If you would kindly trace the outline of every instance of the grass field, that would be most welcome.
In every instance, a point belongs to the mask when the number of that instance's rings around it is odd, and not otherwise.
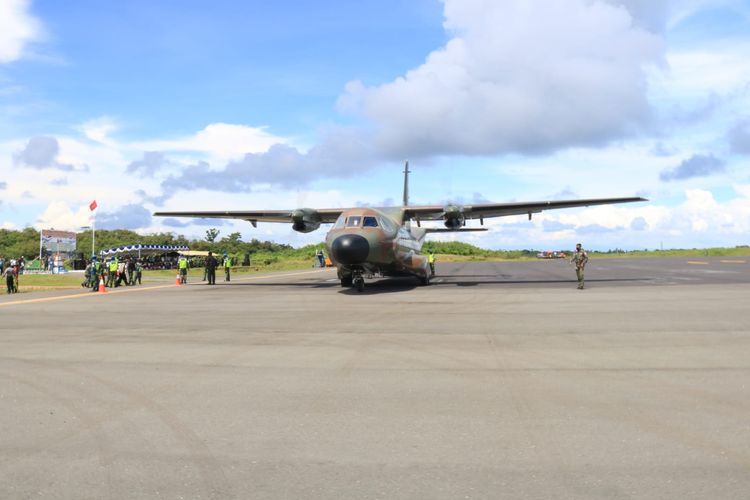
[[[746,246],[738,246],[740,247],[728,248],[687,249],[675,249],[656,251],[642,251],[624,252],[602,253],[595,252],[591,255],[598,258],[617,257],[617,258],[626,257],[746,257],[750,256],[750,247]]]
[[[611,258],[675,257],[695,258],[706,257],[750,257],[750,247],[742,246],[743,247],[725,248],[691,249],[678,249],[658,251],[603,252],[587,251],[590,258],[602,259]],[[494,261],[532,261],[538,259],[534,256],[521,255],[517,252],[497,252],[497,255],[450,255],[436,254],[437,259],[444,262],[470,262],[475,261],[479,262]],[[572,257],[572,252],[568,254],[568,258]]]

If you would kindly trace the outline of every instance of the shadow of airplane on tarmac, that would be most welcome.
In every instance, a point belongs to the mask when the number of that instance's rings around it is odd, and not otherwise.
[[[478,287],[510,285],[555,285],[554,288],[563,289],[560,285],[573,286],[577,283],[575,279],[532,279],[528,280],[508,279],[464,279],[468,277],[477,278],[486,278],[486,276],[476,275],[448,275],[444,276],[436,276],[426,289],[433,287]],[[361,293],[352,287],[342,288],[337,292],[346,295],[375,295],[408,292],[417,288],[424,288],[419,282],[410,277],[391,278],[372,280]],[[223,286],[242,287],[281,288],[290,287],[316,289],[341,288],[338,280],[305,282],[223,282],[216,287],[210,289],[218,289]],[[597,278],[585,280],[587,284],[632,284],[653,282],[654,278]]]

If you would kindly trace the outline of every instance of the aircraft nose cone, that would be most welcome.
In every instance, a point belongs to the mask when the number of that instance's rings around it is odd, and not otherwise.
[[[345,265],[350,265],[362,263],[367,259],[369,252],[369,244],[366,238],[358,235],[350,235],[341,235],[333,241],[331,248],[334,260]]]

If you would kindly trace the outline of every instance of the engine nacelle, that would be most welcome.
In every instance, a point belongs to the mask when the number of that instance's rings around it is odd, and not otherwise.
[[[292,226],[293,230],[303,233],[309,233],[319,228],[321,223],[320,216],[316,210],[312,209],[296,209],[291,214]]]
[[[465,217],[463,207],[454,205],[449,205],[444,208],[443,219],[444,217],[444,224],[447,228],[455,230],[460,228],[465,225]]]

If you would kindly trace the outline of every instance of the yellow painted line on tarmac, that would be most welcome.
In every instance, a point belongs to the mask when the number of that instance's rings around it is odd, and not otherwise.
[[[687,264],[696,265],[707,265],[710,263],[703,261],[688,261]]]
[[[179,286],[175,284],[170,284],[166,285],[161,285],[109,291],[105,294],[101,294],[96,292],[91,292],[60,296],[20,300],[0,303],[0,307],[15,305],[49,302],[79,298],[92,297],[103,295],[129,293],[155,290],[167,288],[171,288]],[[299,272],[295,273],[257,276],[242,278],[238,278],[234,281],[241,281],[284,277],[318,273],[327,269],[316,269],[318,270]],[[193,283],[187,285],[197,285],[200,283]]]
[[[93,297],[103,295],[127,293],[160,289],[171,287],[175,287],[178,285],[171,284],[169,285],[163,285],[123,290],[108,291],[106,294],[101,294],[97,292],[88,292],[70,295],[20,300],[0,303],[0,307],[4,307],[14,305],[18,305],[35,303],[39,303],[88,297]]]
[[[721,263],[734,264],[744,264],[747,262],[744,260],[720,260]]]

